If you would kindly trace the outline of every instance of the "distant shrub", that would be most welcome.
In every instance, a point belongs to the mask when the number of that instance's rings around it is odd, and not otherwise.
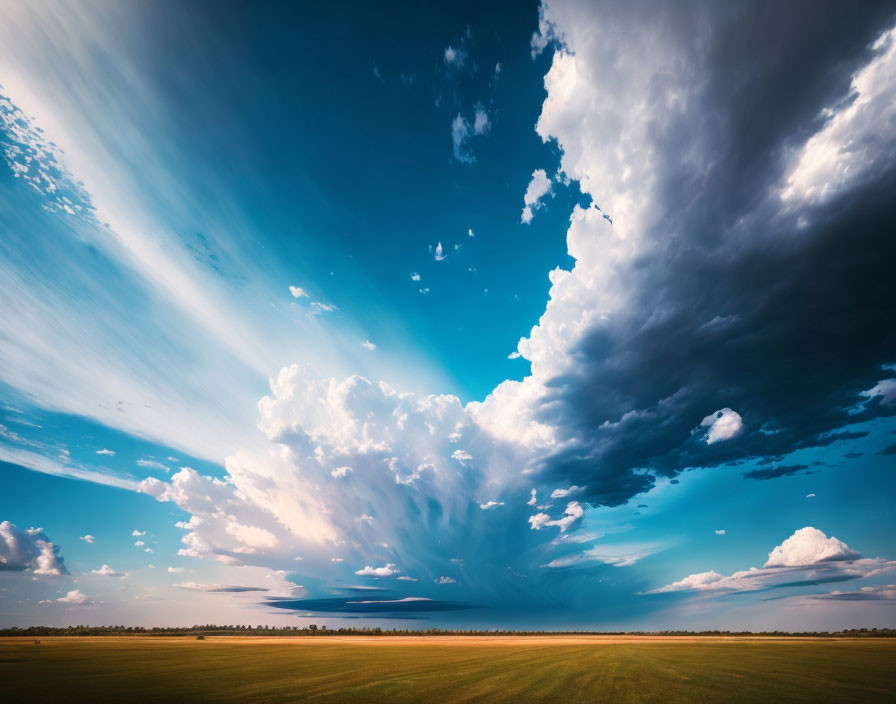
[[[195,638],[198,640],[205,640],[205,635],[199,635]]]

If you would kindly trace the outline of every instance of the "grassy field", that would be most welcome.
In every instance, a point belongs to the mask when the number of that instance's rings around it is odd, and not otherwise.
[[[210,638],[206,640],[142,637],[42,638],[39,645],[30,640],[0,639],[0,689],[6,702],[289,702],[311,700],[326,702],[534,702],[789,702],[896,702],[896,640],[635,638],[563,637],[502,638]]]

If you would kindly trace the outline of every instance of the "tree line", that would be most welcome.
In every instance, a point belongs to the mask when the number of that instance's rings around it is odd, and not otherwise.
[[[470,636],[495,636],[528,635],[535,636],[566,635],[617,636],[623,635],[660,636],[760,636],[797,637],[896,637],[896,628],[872,628],[848,629],[837,631],[735,631],[721,630],[699,631],[675,630],[653,631],[586,631],[566,630],[560,631],[491,629],[487,630],[430,628],[424,629],[387,629],[376,627],[329,628],[325,625],[310,624],[304,627],[292,626],[199,624],[186,627],[150,627],[117,625],[101,626],[74,625],[63,627],[33,626],[23,628],[15,627],[0,629],[0,636],[111,636],[134,635],[171,636],[245,635],[266,636],[315,636],[344,635],[377,636],[384,635],[439,636],[465,635]]]

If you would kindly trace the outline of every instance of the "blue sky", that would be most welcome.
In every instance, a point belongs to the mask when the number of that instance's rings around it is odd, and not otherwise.
[[[317,8],[206,3],[99,3],[78,8],[13,2],[0,13],[0,443],[0,624],[356,623],[559,628],[829,628],[894,625],[893,471],[896,454],[892,257],[896,17],[884,7],[818,17],[777,7],[774,32],[746,7],[730,12],[696,1],[673,12],[647,4],[625,7],[569,2],[477,6]]]

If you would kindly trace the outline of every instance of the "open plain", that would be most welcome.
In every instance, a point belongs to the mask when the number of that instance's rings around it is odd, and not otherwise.
[[[828,702],[896,702],[896,639],[601,636],[377,637],[211,637],[201,641],[192,638],[135,636],[131,637],[84,637],[10,638],[0,639],[0,665],[6,702],[298,702],[482,702]]]

